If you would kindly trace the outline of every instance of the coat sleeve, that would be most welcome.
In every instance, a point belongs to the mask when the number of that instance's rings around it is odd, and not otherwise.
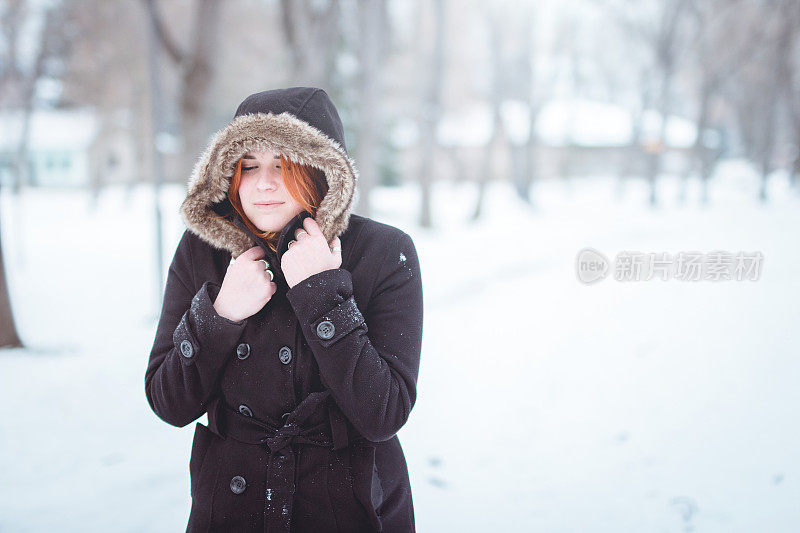
[[[178,427],[184,427],[204,414],[208,403],[217,393],[219,375],[236,346],[248,320],[236,322],[218,315],[212,304],[222,286],[209,280],[205,281],[195,293],[193,289],[191,238],[187,230],[181,240],[169,268],[161,314],[145,375],[145,390],[147,399],[153,411],[165,422]]]
[[[312,275],[288,290],[287,295],[317,362],[323,384],[329,389],[338,406],[360,433],[371,442],[385,441],[393,437],[406,422],[416,399],[416,384],[420,362],[423,318],[423,297],[419,263],[413,240],[404,232],[400,232],[388,249],[380,265],[368,307],[363,314],[354,301],[352,278],[349,271],[341,268],[328,270]]]

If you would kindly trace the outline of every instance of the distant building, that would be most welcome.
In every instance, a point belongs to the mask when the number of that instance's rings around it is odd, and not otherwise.
[[[33,111],[28,134],[27,159],[28,173],[26,186],[41,187],[87,187],[93,184],[125,183],[133,180],[136,163],[135,152],[130,135],[123,125],[125,117],[123,112],[111,128],[106,120],[105,130],[96,112],[90,109],[63,110],[59,109],[41,109]],[[23,128],[22,112],[17,109],[0,113],[0,182],[4,188],[12,186],[13,178],[11,166],[18,149]]]

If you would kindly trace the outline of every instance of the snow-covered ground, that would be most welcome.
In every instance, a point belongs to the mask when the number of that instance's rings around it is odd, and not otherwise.
[[[426,231],[413,226],[416,191],[412,186],[374,191],[375,218],[399,226],[415,237],[425,286],[424,346],[416,407],[399,436],[410,468],[418,532],[544,531],[549,532],[794,532],[800,522],[800,279],[800,198],[787,189],[785,176],[775,176],[766,206],[755,201],[757,181],[737,165],[713,180],[711,206],[701,207],[696,183],[692,181],[686,206],[676,203],[677,180],[660,181],[661,208],[647,208],[645,183],[634,181],[620,189],[611,177],[545,182],[534,187],[537,209],[526,209],[503,182],[490,186],[484,221],[465,223],[476,193],[472,185],[439,184],[435,190],[437,231]],[[104,191],[94,209],[87,192],[29,190],[14,199],[4,190],[0,202],[5,262],[17,327],[27,348],[0,351],[0,532],[45,531],[182,531],[189,513],[188,460],[194,424],[180,429],[164,424],[148,409],[143,378],[160,308],[156,291],[152,191],[142,187]],[[612,258],[617,252],[760,251],[764,257],[759,281],[617,281],[611,277],[593,285],[580,284],[575,274],[575,255],[588,245]],[[163,196],[166,269],[183,229],[177,213],[183,190],[170,186]]]

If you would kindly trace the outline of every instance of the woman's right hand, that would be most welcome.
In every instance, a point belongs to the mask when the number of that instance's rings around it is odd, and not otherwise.
[[[264,262],[265,252],[260,246],[254,246],[243,253],[229,265],[221,287],[213,306],[219,315],[233,321],[240,321],[253,315],[263,308],[277,290],[277,286],[266,271]]]

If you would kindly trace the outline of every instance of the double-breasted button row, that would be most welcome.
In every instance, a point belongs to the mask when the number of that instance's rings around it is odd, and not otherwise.
[[[335,333],[335,327],[333,323],[328,320],[320,322],[317,326],[316,331],[318,336],[322,339],[326,340],[332,338]]]
[[[180,349],[183,356],[187,358],[190,358],[194,356],[194,350],[191,342],[187,340],[183,340],[180,345]]]
[[[232,478],[230,484],[231,491],[236,494],[240,494],[245,491],[246,485],[246,480],[241,476],[237,475]]]
[[[237,346],[236,354],[241,361],[245,359],[251,354],[251,349],[249,343],[242,343]],[[283,346],[279,351],[278,354],[281,363],[288,364],[292,361],[292,353],[291,348],[287,346]],[[187,349],[191,351],[191,345],[189,345]]]
[[[284,364],[290,364],[292,357],[291,349],[287,346],[283,346],[279,351],[279,359]],[[237,348],[237,356],[241,359],[246,359],[250,353],[250,346],[246,343],[240,343]],[[237,409],[241,414],[250,417],[254,416],[253,415],[252,411],[246,404],[240,404]],[[287,412],[283,417],[289,416]]]
[[[250,354],[250,347],[248,343],[242,343],[237,346],[237,357],[241,360],[246,359]]]

